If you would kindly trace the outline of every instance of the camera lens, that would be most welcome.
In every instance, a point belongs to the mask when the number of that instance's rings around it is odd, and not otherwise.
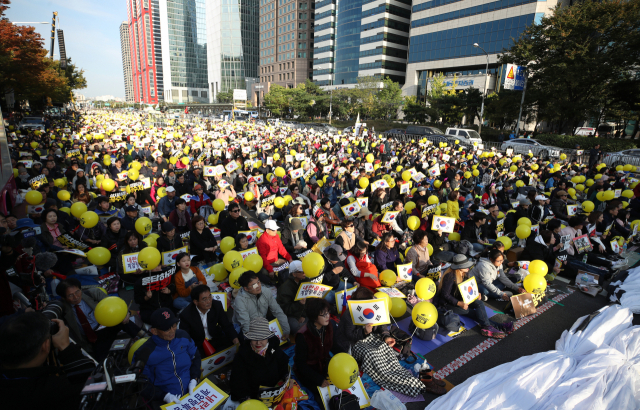
[[[50,324],[50,334],[53,335],[57,334],[59,332],[60,328],[58,323],[53,321],[51,321]]]

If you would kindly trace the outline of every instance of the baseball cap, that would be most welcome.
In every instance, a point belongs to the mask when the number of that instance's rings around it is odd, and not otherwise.
[[[175,229],[174,225],[170,222],[164,222],[161,227],[163,232],[169,232]]]
[[[130,205],[125,208],[125,212],[138,212],[138,209],[134,206]]]
[[[166,192],[175,192],[175,188],[172,186],[170,186],[166,188]]]
[[[198,184],[194,187],[194,191],[195,190],[203,189],[201,185],[199,184]]]
[[[520,205],[531,205],[531,201],[528,199],[522,199],[524,200],[520,200]]]
[[[544,201],[548,199],[546,196],[542,195],[537,195],[535,198],[535,200],[541,201],[540,200]]]
[[[278,230],[279,228],[277,224],[274,220],[268,220],[265,224],[265,228],[271,230]]]
[[[568,193],[566,191],[562,190],[561,190],[556,193],[558,197],[559,196],[568,196]]]
[[[168,331],[173,325],[179,321],[179,320],[171,310],[167,308],[160,308],[153,312],[151,316],[150,321],[151,327],[163,331]]]
[[[301,261],[297,260],[296,261],[292,261],[289,266],[289,271],[290,273],[297,272],[303,272],[302,263]]]

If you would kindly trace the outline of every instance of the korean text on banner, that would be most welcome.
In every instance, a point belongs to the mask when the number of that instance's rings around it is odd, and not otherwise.
[[[300,300],[304,298],[323,298],[326,293],[332,289],[331,286],[315,283],[309,282],[305,282],[300,284],[298,291],[294,300],[296,301]]]
[[[126,254],[122,255],[123,263],[123,273],[127,274],[135,272],[139,269],[142,270],[142,269],[138,263],[138,253],[134,253],[130,254]]]
[[[204,379],[196,388],[192,394],[187,394],[181,397],[180,399],[182,403],[188,403],[189,408],[195,408],[201,410],[211,410],[215,409],[226,400],[229,396],[207,379]],[[184,407],[180,404],[171,403],[166,405],[161,406],[161,410],[184,410]]]

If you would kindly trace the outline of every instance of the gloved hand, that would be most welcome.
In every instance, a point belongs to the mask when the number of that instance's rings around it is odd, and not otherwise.
[[[235,410],[241,403],[238,401],[234,401],[229,398],[225,404],[223,410]]]
[[[173,394],[169,393],[167,393],[164,397],[164,399],[165,403],[169,404],[169,403],[173,402],[177,404],[180,404],[181,402],[179,397]]]
[[[198,383],[196,379],[192,379],[189,384],[189,393],[192,395]]]

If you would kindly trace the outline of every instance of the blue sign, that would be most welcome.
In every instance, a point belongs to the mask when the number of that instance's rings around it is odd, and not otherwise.
[[[524,90],[525,78],[525,68],[522,66],[517,66],[517,70],[516,72],[514,88],[513,89],[517,91],[521,91]]]
[[[525,77],[525,71],[524,67],[510,64],[506,64],[506,68],[505,72],[503,88],[511,90],[521,91],[524,89]]]
[[[456,86],[473,86],[474,82],[474,80],[456,80],[455,82]],[[453,86],[453,81],[445,81],[444,84],[449,87]]]

